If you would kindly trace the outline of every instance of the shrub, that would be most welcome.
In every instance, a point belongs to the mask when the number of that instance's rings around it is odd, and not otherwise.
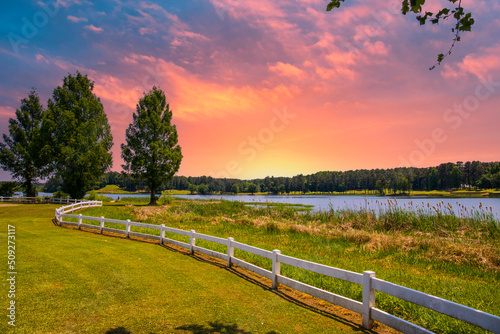
[[[92,201],[99,201],[106,202],[110,202],[112,199],[104,195],[101,195],[96,192],[98,191],[92,190],[90,193],[85,196],[85,199]]]
[[[167,190],[163,191],[162,192],[162,196],[158,199],[157,203],[160,205],[168,205],[172,204],[173,199],[169,191]]]
[[[65,193],[62,191],[55,191],[57,192],[53,193],[53,198],[60,198],[64,199],[69,198],[69,195]]]

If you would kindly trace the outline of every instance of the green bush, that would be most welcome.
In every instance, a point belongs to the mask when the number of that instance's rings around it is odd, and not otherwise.
[[[106,202],[110,202],[112,199],[106,196],[98,194],[95,190],[92,190],[90,193],[85,196],[85,199],[92,201],[99,201]]]
[[[168,205],[172,204],[173,199],[169,191],[167,190],[163,191],[162,192],[162,196],[158,199],[157,203],[160,205]]]
[[[57,192],[53,193],[53,196],[51,197],[59,199],[60,198],[64,199],[69,198],[69,195],[65,193],[62,191],[56,191]]]

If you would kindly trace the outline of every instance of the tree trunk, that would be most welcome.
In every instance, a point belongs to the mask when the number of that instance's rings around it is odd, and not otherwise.
[[[157,205],[156,201],[155,190],[156,192],[156,187],[152,187],[151,189],[151,193],[150,202],[148,205],[152,206],[156,206]]]
[[[26,197],[35,197],[34,192],[33,185],[30,179],[29,179],[27,180],[26,181]]]

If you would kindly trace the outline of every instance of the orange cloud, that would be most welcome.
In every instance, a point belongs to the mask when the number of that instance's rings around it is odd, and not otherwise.
[[[283,76],[288,77],[302,77],[304,72],[300,69],[290,64],[283,63],[281,62],[277,62],[277,64],[273,66],[269,66],[269,70]]]

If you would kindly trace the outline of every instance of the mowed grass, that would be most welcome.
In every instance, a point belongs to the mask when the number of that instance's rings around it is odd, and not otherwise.
[[[0,206],[0,239],[2,245],[6,245],[8,224],[16,227],[16,328],[7,325],[8,318],[2,315],[0,333],[225,333],[338,333],[362,332],[357,323],[310,308],[298,301],[290,300],[251,279],[224,268],[158,245],[53,226],[51,221],[56,205],[29,205]],[[127,214],[132,208],[122,207],[102,207],[106,217],[115,212],[115,219]],[[7,295],[8,286],[3,282],[1,309],[6,310],[8,304]],[[3,263],[7,262],[6,246],[0,256]]]
[[[163,207],[148,207],[140,204],[139,199],[131,199],[137,206],[109,206],[84,210],[82,214],[115,218],[127,216],[133,220],[191,230],[224,238],[233,237],[237,241],[268,250],[280,249],[283,254],[356,272],[373,270],[379,278],[500,316],[500,255],[498,227],[486,216],[485,220],[455,218],[445,215],[427,216],[423,212],[419,217],[399,210],[389,212],[381,221],[367,212],[365,217],[349,210],[327,214],[298,214],[293,207],[271,206],[267,208],[250,207],[241,202],[176,200]],[[439,333],[484,333],[475,327],[378,292],[377,297],[377,307]],[[291,267],[282,264],[282,273],[286,276],[360,301],[363,292],[360,286]],[[234,255],[270,270],[270,261],[238,250]],[[225,253],[227,247],[197,239],[197,245]],[[166,236],[187,242],[187,237],[176,237],[170,234]]]

